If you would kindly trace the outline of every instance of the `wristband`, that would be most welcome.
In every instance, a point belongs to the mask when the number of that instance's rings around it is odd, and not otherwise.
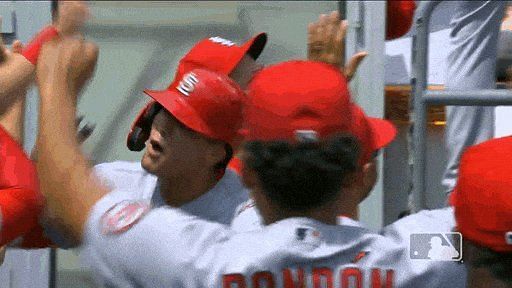
[[[30,62],[35,65],[36,65],[38,57],[39,57],[40,51],[44,43],[53,39],[58,36],[58,31],[53,25],[49,25],[41,30],[22,51],[22,55]]]

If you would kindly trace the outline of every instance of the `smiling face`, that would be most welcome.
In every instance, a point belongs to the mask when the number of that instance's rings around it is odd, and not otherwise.
[[[228,76],[235,81],[241,88],[245,90],[255,74],[263,68],[263,65],[258,63],[251,57],[245,54],[242,59],[237,65],[233,71]]]
[[[185,177],[199,173],[214,166],[218,161],[217,157],[222,159],[223,155],[218,155],[217,143],[210,141],[198,133],[190,130],[185,127],[169,113],[165,109],[161,109],[153,121],[149,138],[146,144],[146,149],[141,162],[142,167],[150,173],[162,178],[171,179],[178,177]]]

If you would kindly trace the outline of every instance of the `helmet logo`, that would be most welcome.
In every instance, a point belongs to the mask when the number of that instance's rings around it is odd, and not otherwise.
[[[182,79],[177,87],[177,90],[186,96],[190,96],[190,93],[194,92],[195,86],[195,85],[199,83],[199,81],[197,77],[194,73],[187,73]]]
[[[296,130],[295,132],[295,136],[298,141],[301,142],[307,143],[310,142],[317,142],[318,140],[318,134],[316,131],[312,130]]]
[[[229,40],[216,36],[217,37],[210,37],[209,40],[215,43],[216,43],[230,47],[235,45],[235,43]]]

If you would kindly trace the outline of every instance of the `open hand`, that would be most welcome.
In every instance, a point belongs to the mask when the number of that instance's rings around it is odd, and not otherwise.
[[[80,33],[80,31],[89,17],[90,15],[89,9],[85,1],[58,1],[58,10],[57,17],[54,24],[57,29],[61,35],[66,36],[72,35]]]
[[[361,62],[369,54],[366,52],[360,52],[351,57],[349,63],[345,66],[344,60],[345,46],[345,38],[348,25],[346,20],[342,21],[340,20],[338,11],[334,11],[328,15],[324,14],[320,15],[319,20],[308,25],[308,60],[323,62],[333,65],[340,68],[348,80],[352,78]]]

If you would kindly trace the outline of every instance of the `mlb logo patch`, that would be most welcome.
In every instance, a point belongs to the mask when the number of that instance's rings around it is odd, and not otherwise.
[[[310,227],[301,227],[296,229],[296,231],[295,235],[297,240],[306,243],[316,246],[320,245],[321,241],[321,235],[320,231]]]
[[[126,200],[118,203],[105,212],[101,219],[102,234],[106,235],[119,234],[127,231],[143,217],[150,209],[149,203],[142,201],[130,201]]]
[[[505,236],[505,240],[508,245],[512,245],[512,231],[510,231],[506,233]]]
[[[432,233],[412,233],[410,236],[410,258],[416,260],[446,261],[460,261],[462,258],[462,236],[459,232],[439,233],[434,232]]]

